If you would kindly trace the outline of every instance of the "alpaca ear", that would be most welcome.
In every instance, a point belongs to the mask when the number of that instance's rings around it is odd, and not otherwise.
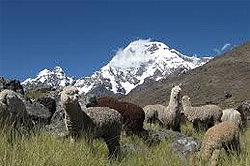
[[[176,87],[175,86],[172,82],[172,87]]]
[[[182,84],[182,83],[180,83],[179,85],[181,88]]]

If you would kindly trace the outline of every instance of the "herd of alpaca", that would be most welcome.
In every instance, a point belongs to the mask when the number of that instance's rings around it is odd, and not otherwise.
[[[79,103],[78,90],[72,86],[65,87],[60,93],[60,100],[65,116],[65,124],[68,132],[68,136],[72,142],[76,141],[82,137],[87,138],[88,142],[91,143],[93,139],[103,139],[107,145],[109,152],[108,158],[118,157],[120,150],[120,137],[122,129],[126,132],[127,135],[136,135],[146,140],[148,133],[143,127],[144,120],[150,123],[158,123],[164,128],[180,132],[180,123],[183,115],[187,121],[191,122],[195,130],[205,130],[206,132],[203,139],[201,149],[198,153],[194,155],[197,159],[197,156],[205,160],[211,159],[211,165],[215,164],[218,159],[218,154],[221,148],[225,148],[226,152],[235,151],[240,154],[240,139],[239,141],[240,130],[246,123],[246,110],[249,109],[244,104],[236,109],[227,109],[223,110],[219,107],[215,105],[206,105],[198,107],[193,107],[188,96],[181,97],[182,88],[178,85],[173,87],[171,91],[170,100],[168,106],[164,106],[159,104],[153,105],[148,105],[143,108],[131,103],[125,102],[121,102],[111,97],[101,97],[98,99],[92,98],[86,106],[88,108],[81,108]],[[25,118],[26,112],[25,106],[19,98],[16,92],[9,90],[5,90],[0,93],[0,111],[1,117],[12,117],[20,115],[14,111],[22,112],[22,118]]]
[[[181,99],[181,89],[179,85],[172,88],[169,104],[167,107],[160,105],[151,105],[145,106],[143,110],[139,106],[126,102],[122,102],[110,97],[102,97],[98,99],[92,98],[88,104],[86,110],[81,110],[81,108],[77,101],[77,89],[73,87],[65,87],[61,94],[61,101],[66,115],[65,122],[70,135],[71,139],[75,140],[82,135],[88,135],[92,138],[103,138],[109,149],[109,156],[117,156],[120,148],[119,141],[122,125],[123,123],[123,128],[128,135],[133,134],[140,136],[146,131],[143,127],[144,118],[147,122],[154,123],[159,123],[162,127],[180,132],[181,110],[181,106],[183,109],[183,113],[187,120],[193,123],[194,130],[207,130],[204,136],[199,156],[206,160],[210,158],[215,158],[211,161],[217,161],[218,156],[217,154],[220,149],[223,148],[228,152],[230,150],[234,150],[238,153],[240,152],[239,129],[242,123],[240,114],[237,110],[231,109],[222,110],[221,108],[215,105],[207,105],[199,107],[192,107],[189,96],[183,96]],[[118,114],[113,114],[116,110]],[[99,117],[101,113],[103,119]],[[108,134],[109,139],[105,138]],[[112,141],[108,142],[110,138]],[[106,126],[105,130],[102,129]]]

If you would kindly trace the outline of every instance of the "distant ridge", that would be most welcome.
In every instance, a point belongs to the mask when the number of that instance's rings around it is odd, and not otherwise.
[[[187,56],[174,49],[169,48],[168,46],[161,42],[146,40],[139,40],[131,42],[125,49],[120,49],[107,65],[104,66],[99,70],[95,72],[91,76],[78,79],[74,79],[66,75],[62,68],[58,66],[51,71],[47,69],[42,70],[34,79],[29,78],[22,83],[26,88],[33,86],[51,86],[55,88],[63,87],[67,85],[73,85],[77,87],[81,93],[91,93],[99,95],[111,93],[114,94],[119,94],[126,95],[137,86],[149,81],[157,81],[168,78],[171,75],[178,75],[191,69],[193,69],[204,64],[209,61],[212,57],[204,57],[200,58]]]

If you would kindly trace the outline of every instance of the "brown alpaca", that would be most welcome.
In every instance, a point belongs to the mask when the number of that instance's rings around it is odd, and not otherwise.
[[[127,134],[129,135],[134,134],[140,136],[147,136],[147,132],[143,127],[143,123],[145,118],[145,114],[142,108],[134,104],[126,102],[121,102],[111,97],[105,96],[106,97],[101,97],[97,100],[93,99],[92,100],[89,104],[85,105],[88,107],[108,107],[116,110],[122,115],[123,119],[124,128]]]

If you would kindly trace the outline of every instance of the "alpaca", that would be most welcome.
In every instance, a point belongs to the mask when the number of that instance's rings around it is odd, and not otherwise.
[[[221,118],[222,123],[224,121],[232,121],[239,125],[240,129],[242,125],[242,122],[241,115],[237,110],[233,109],[225,109],[224,111],[223,109],[223,114]]]
[[[218,124],[221,120],[222,112],[221,108],[215,105],[206,105],[198,107],[192,107],[190,100],[191,99],[187,96],[183,96],[182,98],[182,102],[183,112],[187,120],[193,123],[193,126],[195,129],[197,131],[201,129],[206,130],[211,127],[215,124]]]
[[[165,106],[158,104],[154,104],[156,105],[148,105],[143,108],[143,109],[145,113],[145,117],[146,115],[145,119],[147,123],[157,123],[161,126],[163,126],[163,122],[158,118],[164,116],[162,115],[164,111],[165,107]]]
[[[240,134],[240,130],[237,124],[231,121],[224,121],[208,129],[204,136],[202,143],[200,152],[196,155],[198,156],[203,160],[208,161],[209,159],[209,165],[214,166],[216,166],[219,155],[221,149],[224,148],[228,154],[232,151],[235,151],[238,155],[241,151],[240,144],[240,137],[239,139]]]
[[[246,102],[242,102],[241,105],[238,106],[236,110],[241,114],[242,123],[242,127],[245,127],[243,128],[247,127],[248,116],[249,118],[250,116],[250,101],[244,101]]]
[[[105,107],[87,108],[86,110],[82,111],[78,101],[78,91],[74,86],[65,87],[61,93],[61,101],[65,115],[65,120],[66,128],[69,133],[69,136],[72,142],[73,142],[84,136],[91,142],[93,139],[102,138],[106,143],[108,147],[109,151],[109,158],[113,157],[117,157],[120,151],[120,143],[119,143],[121,131],[122,123],[122,118],[120,114],[115,110]]]
[[[178,86],[174,86],[171,91],[170,99],[169,104],[167,107],[165,107],[162,114],[159,114],[159,119],[167,129],[170,129],[174,131],[179,131],[180,133],[180,124],[181,118],[180,103],[180,99],[181,95],[180,94],[182,90],[180,87],[180,85]]]
[[[158,123],[163,127],[164,125],[167,129],[171,129],[175,131],[180,131],[180,123],[181,119],[180,106],[180,94],[181,90],[180,85],[172,88],[170,98],[169,105],[166,107],[162,105],[158,104],[152,105],[148,105],[144,107],[145,115],[146,113],[146,118],[147,122],[153,123],[157,122]]]
[[[105,96],[104,97],[100,97],[97,101],[95,97],[90,99],[90,103],[87,104],[86,107],[108,107],[116,110],[122,115],[123,119],[124,129],[127,135],[131,135],[134,134],[139,136],[140,137],[147,137],[148,135],[147,131],[143,128],[143,123],[145,118],[145,114],[142,108],[134,104],[126,102],[121,102],[111,97]]]

